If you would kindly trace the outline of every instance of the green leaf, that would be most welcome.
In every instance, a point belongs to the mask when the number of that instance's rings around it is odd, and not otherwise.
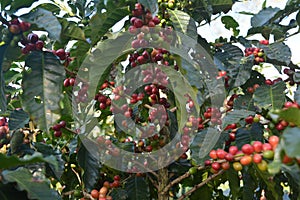
[[[230,10],[232,6],[234,1],[230,0],[213,0],[211,1],[207,1],[212,4],[211,5],[213,10],[212,14],[216,14],[222,12],[226,13]]]
[[[208,199],[206,200],[211,199],[213,199],[213,191],[211,187],[210,188],[207,184],[199,188],[194,192],[193,192],[189,198],[191,200]]]
[[[58,166],[55,165],[55,163],[46,163],[47,174],[53,174],[53,177],[55,177],[58,179],[61,177],[64,171],[64,166],[65,162],[62,157],[62,152],[57,149],[53,149],[53,147],[47,144],[43,143],[34,143],[34,146],[38,152],[42,153],[44,157],[54,156],[55,157],[58,164]]]
[[[292,164],[294,165],[282,165],[282,170],[289,174],[291,178],[290,181],[294,181],[296,183],[297,187],[300,187],[300,172],[299,168],[297,164]]]
[[[1,10],[4,10],[4,8],[11,4],[12,0],[3,0],[0,2]]]
[[[263,49],[265,54],[267,55],[267,60],[269,59],[271,60],[278,61],[280,65],[281,64],[286,64],[287,66],[290,64],[291,60],[291,51],[289,47],[282,42],[276,42],[278,43],[273,43],[269,45],[260,45],[259,47]]]
[[[182,11],[178,10],[168,10],[170,15],[170,19],[172,20],[173,26],[176,32],[177,31],[178,31],[190,37],[194,40],[197,41],[197,36],[198,36],[196,24],[193,18],[192,18],[186,13]]]
[[[216,52],[214,56],[214,61],[217,66],[220,70],[225,70],[229,67],[233,65],[235,65],[232,67],[237,67],[239,64],[243,56],[243,51],[238,47],[234,45],[230,44],[224,44],[223,46],[219,47],[219,51]]]
[[[244,84],[245,83],[250,79],[253,65],[253,56],[247,56],[249,57],[245,57],[241,58],[240,63],[237,65],[229,65],[227,69],[228,73],[229,76],[232,77],[233,87],[238,87]]]
[[[90,36],[92,41],[92,45],[95,45],[100,39],[102,37],[110,30],[113,25],[114,25],[129,14],[129,11],[127,7],[120,7],[122,8],[117,8],[108,12],[101,13],[97,13],[91,18],[89,26],[91,29],[91,34]]]
[[[5,83],[3,75],[2,64],[4,58],[5,52],[7,45],[2,45],[4,46],[0,46],[0,113],[3,112],[7,111],[6,110],[7,105],[6,98],[4,90],[5,86]]]
[[[128,195],[126,190],[119,188],[114,188],[111,193],[110,196],[112,196],[113,199],[122,200],[126,200],[128,199]]]
[[[2,172],[2,175],[4,179],[4,181],[9,182],[13,182],[17,183],[19,190],[26,190],[28,194],[27,194],[29,199],[48,200],[57,200],[61,199],[61,198],[56,191],[50,188],[50,184],[47,180],[42,177],[37,176],[35,177],[31,174],[29,170],[25,168],[19,168],[16,170],[12,171],[6,170]]]
[[[257,184],[254,177],[252,176],[250,170],[247,170],[247,168],[243,170],[242,173],[243,186],[242,197],[241,199],[246,200],[252,200],[254,195],[254,192],[257,187]]]
[[[254,15],[251,19],[251,26],[254,27],[258,27],[263,26],[268,24],[268,23],[280,10],[279,8],[275,8],[269,7],[262,10],[258,13]]]
[[[257,175],[263,180],[267,187],[268,191],[270,191],[273,198],[271,199],[282,199],[283,192],[282,190],[282,186],[277,184],[277,181],[270,181],[270,179],[273,175],[270,174],[266,171],[262,171],[258,169],[256,165],[254,165],[257,172]]]
[[[253,100],[252,95],[241,95],[243,96],[239,96],[234,102],[233,108],[236,109],[242,109],[252,111],[256,111],[256,108],[255,108]]]
[[[42,157],[44,156],[41,153],[37,152],[35,152],[35,153],[31,155],[27,155],[22,158],[18,158],[17,156],[7,156],[3,154],[0,154],[0,158],[1,162],[0,165],[0,169],[7,169],[20,166],[20,165],[24,165],[36,163],[41,162],[46,162],[52,164],[57,168],[58,168],[58,164],[56,158],[53,156]]]
[[[300,138],[300,128],[296,127],[288,127],[288,128],[284,130],[284,132],[282,136],[283,143],[283,147],[285,150],[286,154],[290,157],[299,157],[300,155],[300,140],[297,138]]]
[[[241,198],[240,193],[240,181],[239,176],[237,171],[235,171],[231,166],[230,169],[225,172],[227,178],[229,182],[230,192],[232,195],[232,199],[235,200],[239,199]]]
[[[158,5],[157,0],[138,0],[138,2],[142,4],[145,8],[150,10],[150,11],[154,16],[158,11]]]
[[[83,30],[79,27],[78,27],[76,23],[67,21],[68,20],[64,20],[63,23],[62,34],[65,36],[70,37],[70,38],[79,40],[86,41],[85,34]]]
[[[296,20],[298,24],[299,27],[300,25],[300,11],[298,11],[296,18]]]
[[[262,9],[265,9],[266,7],[267,0],[265,0],[262,5]]]
[[[294,82],[297,82],[295,83],[300,82],[300,73],[299,72],[295,72],[293,75],[293,78]]]
[[[297,89],[294,94],[294,99],[299,105],[300,103],[300,88],[298,85]]]
[[[14,111],[10,113],[9,120],[9,128],[11,131],[15,130],[19,128],[23,128],[25,125],[29,123],[29,117],[28,113],[27,113],[22,110],[14,110]]]
[[[29,7],[35,2],[39,0],[24,0],[20,1],[18,0],[14,0],[10,2],[11,7],[9,11],[12,13],[16,11],[21,8],[28,7]]]
[[[77,66],[81,66],[82,63],[86,56],[88,51],[89,51],[91,46],[90,45],[89,43],[82,41],[78,41],[74,43],[70,50],[70,51],[71,56],[76,56],[76,59],[75,59]]]
[[[293,123],[298,126],[300,126],[300,110],[297,108],[290,108],[282,110],[281,110],[279,114],[280,118],[288,122]]]
[[[83,178],[83,182],[86,188],[90,191],[93,189],[95,184],[97,183],[100,171],[101,165],[98,159],[95,154],[91,154],[93,153],[84,146],[86,145],[81,145],[78,151],[77,158],[80,166],[84,171]]]
[[[259,123],[253,123],[250,129],[248,128],[239,128],[236,133],[236,145],[238,146],[239,150],[243,145],[248,143],[249,144],[253,141],[262,141],[264,140],[263,133],[263,126]]]
[[[192,158],[198,162],[196,163],[201,163],[205,157],[206,156],[207,156],[210,151],[215,145],[218,141],[219,138],[221,134],[221,132],[216,129],[212,128],[208,128],[204,130],[196,134],[196,135],[190,146],[190,148],[192,152]]]
[[[133,176],[127,180],[125,186],[125,190],[127,191],[128,199],[129,200],[150,200],[150,195],[149,190],[150,192],[149,186],[148,184],[143,177]]]
[[[10,142],[10,146],[11,154],[16,154],[20,153],[21,149],[22,151],[22,146],[24,139],[24,134],[20,129],[16,129],[18,130],[13,131]]]
[[[25,112],[26,110],[30,115],[31,119],[39,125],[40,129],[44,129],[48,131],[51,125],[53,125],[57,119],[58,116],[54,116],[54,112],[56,112],[60,110],[59,103],[61,98],[60,94],[62,90],[63,81],[65,77],[65,72],[64,68],[56,57],[52,53],[48,52],[33,52],[26,58],[25,65],[30,68],[30,71],[25,71],[23,81],[23,92],[22,99]]]
[[[285,101],[285,92],[286,86],[284,82],[280,82],[276,84],[271,86],[265,85],[258,87],[254,93],[254,104],[260,108],[269,109],[280,109],[284,103]]]
[[[241,30],[237,29],[239,26],[238,22],[232,17],[230,16],[223,16],[221,19],[221,21],[225,26],[226,29],[234,31],[233,32],[234,36],[238,36],[238,35],[240,31]]]
[[[49,37],[54,40],[60,40],[60,36],[62,29],[62,27],[58,20],[53,14],[53,13],[47,10],[41,8],[37,8],[36,10],[27,14],[25,14],[19,17],[23,20],[26,21],[27,21],[33,24],[35,24],[40,28],[44,29],[45,30],[49,33]]]
[[[240,120],[245,118],[249,116],[250,115],[255,115],[255,112],[246,110],[235,110],[235,108],[232,112],[226,113],[228,114],[224,117],[222,125],[223,129],[224,128],[228,125],[234,123],[238,123]]]

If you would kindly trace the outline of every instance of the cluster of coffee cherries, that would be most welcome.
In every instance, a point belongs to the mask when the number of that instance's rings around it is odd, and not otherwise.
[[[75,84],[75,78],[69,77],[71,78],[66,78],[63,83],[64,87],[74,86]]]
[[[222,123],[221,118],[222,114],[219,110],[218,108],[207,108],[207,109],[204,113],[204,118],[206,119],[210,119],[211,124],[216,125],[221,125]]]
[[[212,150],[210,151],[209,155],[211,159],[205,161],[205,165],[211,165],[212,172],[217,173],[220,169],[227,170],[229,169],[232,162],[232,167],[237,171],[241,171],[243,168],[243,166],[247,166],[251,164],[251,163],[255,163],[260,171],[266,171],[268,166],[268,161],[272,160],[274,156],[274,152],[279,142],[279,137],[274,135],[270,136],[267,143],[263,143],[260,141],[254,141],[250,144],[244,144],[239,150],[237,146],[229,146],[228,152],[222,149]]]
[[[109,89],[113,87],[114,87],[115,83],[116,82],[110,81],[110,82],[106,80],[101,86],[99,92],[95,95],[94,99],[99,103],[99,106],[100,110],[104,110],[109,107],[111,106],[111,101],[110,97],[107,97],[109,96],[103,94],[104,90]]]
[[[175,66],[174,67],[174,69],[178,70],[178,66],[174,65],[174,63],[174,59],[172,55],[166,49],[162,48],[150,48],[145,50],[141,49],[140,51],[142,52],[136,51],[134,53],[130,54],[129,60],[131,67],[135,67],[149,62],[156,63],[160,63],[166,66],[173,65]]]
[[[180,3],[176,3],[175,0],[158,0],[159,7],[163,9],[167,8],[172,9],[173,9],[178,6],[180,6]]]
[[[250,85],[247,89],[247,91],[249,94],[253,94],[256,90],[259,86],[260,88],[260,85],[259,84],[255,84],[251,87]]]
[[[282,78],[278,77],[280,78],[273,79],[275,80],[267,79],[266,78],[265,83],[266,85],[270,85],[270,86],[280,82],[282,81]]]
[[[255,58],[254,59],[255,64],[259,64],[260,63],[265,62],[265,55],[263,49],[259,48],[251,47],[247,48],[245,50],[245,56],[249,56],[253,54]]]
[[[27,37],[27,39],[23,39],[21,40],[21,44],[25,45],[24,46],[22,49],[22,53],[25,54],[27,54],[32,51],[42,51],[42,50],[44,46],[44,42],[41,40],[39,40],[39,36],[38,35],[33,33],[29,33]]]
[[[295,73],[295,69],[285,68],[283,71],[283,73],[287,75],[289,77],[283,81],[290,83],[288,84],[291,86],[292,86],[296,84],[300,84],[300,82],[295,82],[294,77]]]
[[[233,142],[234,142],[236,138],[237,124],[233,123],[234,124],[230,124],[226,126],[224,130],[227,131],[225,130],[230,130],[229,137],[229,139],[225,142],[226,146],[228,146]]]
[[[107,195],[110,188],[116,188],[120,187],[121,183],[120,184],[121,179],[119,175],[115,175],[113,179],[114,179],[113,182],[106,181],[104,182],[102,187],[98,190],[97,189],[93,189],[90,193],[93,198],[97,200],[113,200],[113,198],[111,196]]]
[[[79,82],[78,85],[82,84],[81,85],[81,86],[78,91],[78,94],[76,94],[75,99],[76,102],[78,103],[82,102],[83,103],[87,101],[88,97],[88,92],[87,94],[89,86],[87,83],[83,82]],[[77,81],[75,81],[75,84],[77,84]]]
[[[133,40],[131,44],[133,48],[137,49],[140,48],[144,48],[148,46],[150,44],[154,46],[161,46],[162,44],[169,43],[171,42],[173,38],[172,34],[173,32],[171,27],[168,27],[159,29],[153,28],[160,24],[160,20],[157,16],[153,17],[150,11],[145,11],[143,7],[140,3],[135,4],[135,8],[132,12],[133,16],[130,20],[131,25],[129,28],[129,32],[134,35],[135,35],[136,39]]]
[[[290,123],[282,119],[281,119],[276,123],[275,124],[271,123],[269,124],[269,128],[273,129],[274,128],[281,133],[282,133],[283,130],[285,130],[285,128],[289,126],[292,127],[296,125],[291,122]],[[285,102],[283,109],[294,108],[300,109],[300,105],[296,102],[292,102],[289,101]]]
[[[7,140],[9,136],[8,134],[9,132],[8,123],[7,118],[3,117],[4,118],[0,118],[0,148],[3,148],[1,147],[9,141]]]
[[[57,137],[61,137],[62,135],[62,130],[60,130],[66,127],[66,122],[64,121],[60,121],[59,123],[54,125],[53,127],[52,125],[52,129],[54,132],[54,136]]]
[[[20,34],[21,32],[25,32],[29,30],[31,26],[31,24],[27,22],[22,21],[21,23],[18,18],[16,18],[12,19],[9,23],[9,31],[13,34]]]
[[[113,146],[112,144],[112,140],[110,140],[110,136],[108,139],[106,136],[101,135],[96,138],[96,142],[99,144],[99,147],[102,151],[103,149],[108,150],[104,152],[105,154],[115,156],[115,157],[119,156],[120,152],[120,149]]]

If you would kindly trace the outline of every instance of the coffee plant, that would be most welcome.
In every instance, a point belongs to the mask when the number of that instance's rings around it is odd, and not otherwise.
[[[240,13],[251,15],[251,26],[246,35],[241,35],[238,22],[228,13],[238,1],[232,0],[89,0],[60,1],[14,0],[1,0],[0,6],[0,199],[20,199],[141,200],[253,199],[300,199],[300,65],[291,61],[292,53],[286,42],[299,33],[300,27],[299,0],[288,0],[284,8],[266,7],[266,0],[258,13]],[[220,37],[209,43],[204,37],[203,26],[218,17],[227,29],[233,32],[230,38]],[[271,76],[266,71],[271,66],[279,72],[277,77]]]

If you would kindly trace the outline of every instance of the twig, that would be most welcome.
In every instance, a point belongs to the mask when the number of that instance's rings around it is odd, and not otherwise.
[[[184,179],[189,177],[191,175],[189,171],[184,174],[175,179],[171,182],[163,189],[162,194],[166,194],[170,189],[171,187],[180,182]],[[198,170],[201,170],[205,168],[204,166],[200,166],[199,165]]]
[[[198,189],[208,183],[208,182],[221,174],[225,173],[224,172],[224,170],[220,170],[218,173],[214,174],[211,176],[207,178],[207,179],[196,185],[191,189],[184,194],[180,197],[179,196],[178,200],[183,200],[185,198],[190,195]]]
[[[82,191],[83,195],[83,198],[93,200],[95,199],[88,193],[84,191]],[[75,190],[73,190],[63,193],[62,194],[63,198],[65,196],[68,196],[74,194]]]
[[[155,181],[153,180],[151,176],[147,175],[147,177],[156,188],[157,190],[159,188]]]

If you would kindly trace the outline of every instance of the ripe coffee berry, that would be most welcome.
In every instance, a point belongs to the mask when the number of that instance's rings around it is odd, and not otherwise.
[[[279,142],[279,137],[274,135],[272,136],[270,136],[268,140],[269,144],[271,145],[273,149],[277,149],[276,148]]]
[[[225,156],[225,158],[226,160],[231,162],[232,161],[234,160],[234,156],[230,153],[227,153]]]
[[[253,153],[254,151],[254,150],[253,146],[249,144],[244,144],[246,145],[243,145],[241,149],[243,153],[249,155]]]
[[[260,154],[254,154],[253,157],[253,162],[256,163],[260,163],[262,160],[262,155]]]
[[[212,169],[213,169],[217,171],[221,168],[221,167],[220,163],[217,162],[213,162],[211,165]]]
[[[230,167],[230,163],[228,162],[223,162],[221,165],[222,169],[224,170],[228,170]]]
[[[251,164],[252,160],[252,157],[249,155],[245,155],[240,159],[240,163],[245,166],[246,165],[247,165]]]
[[[222,149],[218,149],[216,152],[217,157],[220,159],[224,159],[227,153],[228,152],[226,152]]]
[[[239,151],[237,146],[230,146],[229,149],[229,153],[233,155],[236,155],[238,151]]]
[[[213,159],[217,159],[218,158],[216,150],[211,150],[209,154],[209,156]]]
[[[254,141],[252,145],[254,149],[254,150],[256,153],[260,153],[262,151],[263,143],[259,141]]]

